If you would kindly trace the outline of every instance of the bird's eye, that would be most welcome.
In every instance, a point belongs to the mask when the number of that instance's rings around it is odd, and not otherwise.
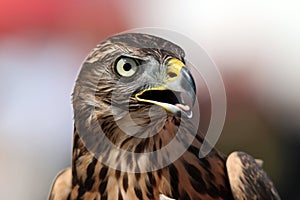
[[[137,63],[135,59],[122,57],[117,62],[115,66],[115,69],[118,74],[124,77],[130,77],[134,75],[137,71],[138,70]]]

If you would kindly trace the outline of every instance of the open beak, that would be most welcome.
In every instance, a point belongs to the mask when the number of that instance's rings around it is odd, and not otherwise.
[[[175,58],[169,60],[167,67],[167,80],[165,84],[161,84],[153,87],[142,90],[136,93],[135,97],[138,101],[150,103],[163,107],[167,111],[179,116],[187,117],[188,118],[192,118],[192,112],[191,110],[194,104],[196,95],[196,88],[194,80],[190,72],[180,60]]]

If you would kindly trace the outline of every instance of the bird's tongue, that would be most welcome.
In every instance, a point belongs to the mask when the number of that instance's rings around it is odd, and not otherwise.
[[[174,105],[181,110],[181,112],[183,115],[184,116],[188,118],[192,118],[193,114],[190,108],[190,106],[184,104],[180,104],[178,103]]]
[[[182,110],[187,112],[190,111],[190,107],[188,105],[178,104],[179,103],[175,104],[175,106]]]

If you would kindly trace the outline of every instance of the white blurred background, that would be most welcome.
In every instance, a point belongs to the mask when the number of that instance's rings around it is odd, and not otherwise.
[[[300,193],[300,54],[300,4],[296,1],[232,1],[175,1],[171,0],[165,1],[73,1],[61,3],[57,0],[38,1],[34,0],[1,0],[0,5],[0,167],[0,199],[22,199],[35,200],[46,199],[53,179],[58,171],[70,165],[71,159],[72,131],[73,127],[71,101],[72,87],[81,63],[90,50],[98,43],[109,36],[128,29],[140,27],[159,27],[176,31],[189,37],[203,46],[219,68],[224,79],[228,100],[228,109],[225,127],[218,144],[219,149],[227,153],[240,149],[263,159],[265,168],[276,185],[283,199],[300,199]]]

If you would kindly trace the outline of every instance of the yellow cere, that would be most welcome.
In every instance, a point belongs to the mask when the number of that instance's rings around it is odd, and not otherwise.
[[[176,58],[171,58],[173,59],[170,59],[167,65],[168,67],[167,66],[167,71],[168,81],[171,82],[175,80],[180,74],[181,68],[185,66],[183,62]]]

